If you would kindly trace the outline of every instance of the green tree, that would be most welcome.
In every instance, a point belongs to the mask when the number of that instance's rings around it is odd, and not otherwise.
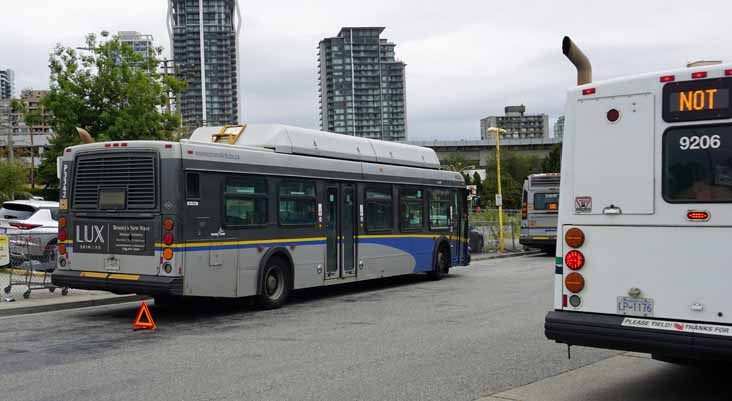
[[[159,58],[163,48],[156,48],[147,56],[135,53],[129,45],[121,43],[116,36],[108,37],[107,32],[101,32],[102,41],[94,34],[89,34],[86,39],[86,49],[81,53],[71,47],[65,47],[58,43],[49,58],[50,75],[50,92],[41,102],[51,114],[50,124],[55,134],[50,141],[50,149],[43,154],[43,160],[39,169],[39,179],[48,186],[57,187],[56,168],[56,158],[61,155],[65,147],[80,143],[76,127],[84,128],[98,141],[115,140],[156,139],[160,140],[173,139],[175,130],[181,125],[180,113],[166,111],[170,93],[174,96],[186,88],[186,83],[175,78],[158,72]]]
[[[23,191],[23,185],[25,185],[28,177],[28,169],[22,162],[15,160],[17,161],[0,161],[0,202],[3,202],[7,200],[15,199],[15,195]]]
[[[442,161],[442,165],[445,166],[448,170],[462,173],[465,169],[471,168],[471,167],[466,160],[463,154],[459,153],[451,153]]]
[[[541,163],[541,159],[535,156],[518,154],[502,148],[501,153],[501,174],[502,178],[501,182],[504,208],[512,209],[516,209],[520,208],[523,182],[529,174],[538,172]],[[497,191],[496,163],[495,158],[487,160],[487,175],[486,179],[483,183],[483,189],[482,196],[486,204],[492,207],[495,206],[495,195]]]
[[[562,144],[556,144],[542,162],[541,171],[545,173],[560,173],[561,167]]]

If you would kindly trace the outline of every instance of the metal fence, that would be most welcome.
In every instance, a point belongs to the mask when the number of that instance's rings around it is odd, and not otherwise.
[[[497,252],[499,248],[499,234],[500,228],[498,218],[498,209],[488,209],[478,213],[474,213],[469,216],[471,230],[470,237],[471,253],[480,253]],[[523,250],[523,246],[519,244],[521,220],[521,211],[512,209],[503,210],[503,225],[504,247],[505,251],[518,251]]]
[[[46,294],[54,293],[58,288],[51,284],[51,274],[55,268],[57,255],[55,240],[55,236],[42,235],[38,236],[33,236],[18,234],[10,234],[8,238],[7,247],[0,245],[1,250],[8,253],[9,263],[0,268],[0,286],[3,300],[10,302],[20,297],[27,299],[35,292],[42,291]],[[62,296],[68,294],[68,288],[58,289]]]

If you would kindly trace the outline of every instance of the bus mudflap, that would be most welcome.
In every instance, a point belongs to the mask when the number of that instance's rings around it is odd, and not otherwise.
[[[591,313],[560,311],[556,310],[548,312],[545,319],[545,334],[548,339],[564,344],[648,353],[657,355],[694,360],[705,360],[732,361],[732,336],[709,335],[696,333],[671,331],[623,326],[623,321],[627,316],[608,315]]]

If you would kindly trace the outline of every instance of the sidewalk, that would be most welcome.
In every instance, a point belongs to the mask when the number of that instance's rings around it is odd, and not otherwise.
[[[137,301],[148,297],[136,295],[137,294],[118,295],[102,291],[69,290],[68,295],[62,296],[59,288],[54,293],[44,290],[34,290],[30,298],[26,299],[13,293],[7,295],[3,292],[0,301],[0,317],[7,316],[36,313],[77,308],[112,304]],[[11,302],[7,302],[8,299],[15,299]]]

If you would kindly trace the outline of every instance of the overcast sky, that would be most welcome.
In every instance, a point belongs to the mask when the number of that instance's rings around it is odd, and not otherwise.
[[[383,36],[397,44],[396,56],[406,63],[408,126],[408,139],[479,139],[479,118],[503,113],[505,104],[526,104],[528,113],[548,113],[552,120],[563,113],[564,91],[575,83],[575,70],[560,52],[561,38],[567,33],[581,46],[593,64],[595,80],[682,66],[689,61],[714,58],[732,62],[732,0],[700,1],[640,0],[624,1],[530,1],[456,0],[446,1],[386,0],[352,1],[337,0],[261,1],[240,1],[245,23],[240,39],[242,88],[244,99],[244,120],[250,123],[273,122],[318,128],[316,46],[321,38],[335,36],[342,26],[386,26]],[[67,46],[81,46],[86,32],[133,30],[152,34],[157,45],[170,48],[165,22],[167,2],[163,0],[102,1],[98,0],[29,0],[4,2],[0,39],[0,68],[13,68],[16,73],[16,92],[23,88],[48,88],[48,53],[57,42]]]

